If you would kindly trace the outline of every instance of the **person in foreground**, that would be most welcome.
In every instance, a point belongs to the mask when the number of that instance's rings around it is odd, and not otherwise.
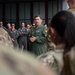
[[[56,75],[52,69],[50,68],[49,70],[49,68],[42,65],[43,64],[39,62],[34,55],[31,54],[26,52],[21,52],[21,50],[15,49],[13,47],[13,43],[12,45],[11,40],[9,40],[8,36],[9,36],[6,31],[2,28],[0,28],[0,32],[1,30],[0,35],[0,75]]]
[[[53,70],[49,68],[42,65],[43,64],[39,62],[32,54],[25,52],[24,53],[18,50],[16,50],[7,46],[0,45],[0,75],[56,75]]]
[[[51,67],[55,69],[55,73],[56,71],[58,75],[63,75],[61,74],[68,75],[75,75],[75,18],[73,14],[71,12],[67,11],[62,11],[58,12],[53,18],[52,17],[50,30],[51,40],[55,43],[56,47],[57,48],[53,48],[55,49],[39,56],[38,59],[44,63],[46,65]]]

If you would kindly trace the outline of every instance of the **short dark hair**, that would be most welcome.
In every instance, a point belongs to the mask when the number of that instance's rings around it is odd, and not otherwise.
[[[70,48],[69,49],[73,46],[75,45],[75,18],[73,14],[71,12],[67,11],[61,11],[59,12],[52,18],[51,23],[51,27],[52,27],[56,30],[60,37],[61,39],[63,36],[66,43],[66,48]]]
[[[37,15],[33,18],[35,19],[36,17],[40,17],[41,20],[42,18],[42,16],[41,15]]]
[[[12,23],[12,26],[15,26],[15,23]]]
[[[21,20],[21,24],[26,22],[22,21]]]

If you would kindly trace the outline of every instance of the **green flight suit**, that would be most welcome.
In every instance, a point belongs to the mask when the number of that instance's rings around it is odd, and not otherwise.
[[[36,55],[39,55],[46,52],[47,50],[46,42],[47,30],[48,29],[44,28],[46,27],[41,24],[38,28],[34,27],[30,30],[29,37],[35,36],[36,37],[36,41],[32,42],[30,42],[30,49],[32,52],[33,53]]]

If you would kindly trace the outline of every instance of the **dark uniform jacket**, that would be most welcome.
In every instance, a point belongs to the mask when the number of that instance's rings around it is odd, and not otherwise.
[[[18,29],[19,35],[19,47],[22,48],[22,45],[26,51],[27,49],[27,38],[28,32],[26,27],[22,28],[20,28]]]
[[[11,37],[12,38],[15,40],[18,38],[19,34],[17,30],[15,29],[13,32],[11,29],[9,33]]]

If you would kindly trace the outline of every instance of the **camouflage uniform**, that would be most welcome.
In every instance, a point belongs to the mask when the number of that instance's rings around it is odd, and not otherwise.
[[[70,63],[70,64],[72,71],[73,74],[71,75],[75,75],[75,47],[73,47],[72,49],[71,47],[70,53],[69,51],[66,55],[70,57],[70,61],[69,59]],[[67,10],[70,11],[75,17],[75,6],[71,7]]]
[[[73,75],[75,75],[75,46],[71,48],[70,52],[68,52],[68,54],[70,58],[70,63],[72,74]]]
[[[72,7],[71,7],[67,10],[69,11],[73,14],[74,14],[75,17],[75,6]]]
[[[48,66],[49,67],[54,69],[57,75],[59,75],[61,73],[63,66],[63,53],[64,49],[60,47],[56,47],[55,49],[54,47],[54,50],[49,51],[46,53],[39,56],[38,59],[43,62],[43,64]]]
[[[42,65],[42,63],[37,60],[36,59],[34,56],[28,53],[24,52],[23,53],[18,50],[16,50],[11,47],[11,43],[10,38],[7,32],[2,28],[0,28],[0,75],[56,75],[54,71],[53,69],[52,71],[52,69]]]
[[[19,51],[13,50],[13,49],[6,46],[5,47],[0,45],[0,75],[56,75],[53,70],[46,67],[41,64],[42,63],[37,60],[36,59],[33,55],[26,53],[27,52],[22,53]]]
[[[2,28],[0,26],[0,44],[5,45],[11,47],[9,46],[13,47],[13,45],[9,35],[7,31],[6,31]]]

